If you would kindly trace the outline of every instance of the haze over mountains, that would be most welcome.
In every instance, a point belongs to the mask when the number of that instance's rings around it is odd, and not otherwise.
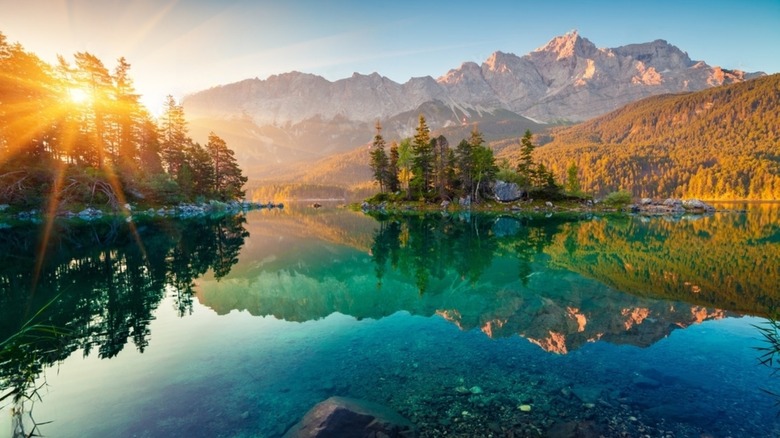
[[[466,62],[437,79],[427,76],[399,84],[379,74],[363,75],[355,73],[352,77],[332,82],[315,75],[293,72],[272,76],[265,80],[250,79],[205,90],[186,97],[183,102],[193,136],[198,139],[213,129],[229,142],[250,178],[278,178],[288,173],[285,166],[299,162],[308,162],[353,149],[372,140],[374,120],[382,121],[386,140],[411,136],[420,113],[424,114],[432,130],[442,132],[456,142],[477,122],[488,141],[519,136],[526,128],[538,133],[550,123],[583,121],[619,108],[626,104],[651,95],[697,90],[737,82],[763,75],[708,66],[704,61],[694,61],[682,50],[662,40],[613,48],[599,48],[573,30],[524,56],[497,51],[481,64]]]

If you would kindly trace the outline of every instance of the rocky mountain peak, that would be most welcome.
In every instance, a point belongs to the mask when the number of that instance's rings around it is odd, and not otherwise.
[[[506,53],[499,51],[495,51],[483,64],[483,68],[485,68],[492,72],[503,73],[509,70],[509,65],[512,61],[517,59],[516,55]]]
[[[691,60],[687,53],[681,50],[675,46],[662,39],[658,39],[652,42],[637,44],[631,44],[613,49],[613,52],[619,56],[628,57],[654,67],[659,70],[685,69],[693,66],[695,62]]]
[[[598,50],[594,44],[588,40],[579,36],[577,30],[573,30],[563,35],[556,37],[551,40],[545,45],[535,50],[534,53],[547,54],[555,55],[556,59],[560,59],[576,57],[588,58],[593,56]]]

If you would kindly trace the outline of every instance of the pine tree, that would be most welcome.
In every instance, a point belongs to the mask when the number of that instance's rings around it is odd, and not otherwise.
[[[395,193],[400,190],[399,169],[399,162],[400,156],[398,142],[392,141],[390,149],[388,171],[388,182],[387,180],[388,192]]]
[[[376,123],[376,132],[370,154],[371,158],[370,166],[371,166],[375,181],[379,184],[380,193],[384,193],[385,189],[388,185],[389,165],[389,161],[385,149],[385,142],[381,134],[382,127],[378,120]]]
[[[186,122],[183,107],[174,100],[173,96],[167,95],[163,113],[160,119],[161,147],[161,153],[164,167],[167,172],[173,179],[177,178],[184,159],[184,152],[191,141],[187,133]]]
[[[442,134],[436,138],[432,140],[432,148],[434,185],[440,199],[444,199],[448,198],[448,191],[451,185],[449,177],[452,166],[449,160],[449,144],[446,138]]]
[[[242,175],[242,172],[238,165],[233,151],[229,149],[225,141],[218,136],[214,132],[210,132],[208,139],[207,149],[211,159],[214,172],[214,192],[218,198],[225,201],[242,199],[246,195],[242,188],[248,179]]]
[[[406,195],[407,199],[411,199],[411,180],[413,176],[414,156],[410,140],[409,138],[402,140],[398,148],[398,177],[400,184],[406,191]]]
[[[190,187],[190,199],[193,200],[198,197],[205,198],[211,198],[216,192],[216,188],[215,167],[211,155],[207,149],[197,143],[193,143],[186,151],[188,167],[192,177],[192,183]]]
[[[575,162],[572,162],[567,171],[567,177],[565,185],[565,190],[568,194],[577,196],[581,194],[581,188],[579,180],[579,170]]]
[[[112,111],[115,121],[115,135],[112,142],[117,144],[116,150],[115,165],[126,180],[135,179],[140,169],[139,144],[139,137],[142,132],[143,115],[142,108],[139,102],[139,96],[135,91],[129,73],[130,65],[122,56],[117,62],[113,77],[113,90],[114,98]]]
[[[473,191],[473,175],[474,167],[471,144],[467,140],[463,139],[457,146],[455,150],[455,176],[462,195],[466,195],[470,198]]]
[[[430,131],[427,125],[424,115],[420,114],[419,118],[419,122],[412,144],[412,148],[414,155],[413,177],[411,183],[416,193],[420,197],[427,197],[432,185],[433,155],[433,147],[430,137]]]
[[[532,134],[530,130],[527,130],[521,140],[520,160],[517,167],[517,171],[520,177],[524,180],[526,185],[531,185],[533,181],[533,174],[535,170],[535,166],[532,155],[535,147],[532,141]]]

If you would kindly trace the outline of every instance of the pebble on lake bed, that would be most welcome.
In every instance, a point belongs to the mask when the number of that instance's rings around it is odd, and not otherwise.
[[[525,404],[523,404],[518,406],[518,409],[523,412],[530,412],[532,408],[531,405]]]

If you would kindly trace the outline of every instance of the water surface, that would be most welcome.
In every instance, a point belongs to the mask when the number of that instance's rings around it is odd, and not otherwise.
[[[777,436],[780,426],[772,392],[780,392],[778,378],[758,362],[758,347],[766,346],[758,330],[775,311],[780,295],[780,212],[775,204],[699,217],[555,215],[428,215],[373,218],[344,210],[263,210],[236,217],[177,221],[143,220],[59,226],[44,246],[35,224],[0,230],[0,339],[6,339],[45,306],[35,320],[62,328],[58,336],[40,336],[5,355],[0,370],[6,393],[17,390],[37,401],[16,404],[25,408],[25,429],[32,430],[29,412],[45,436],[172,436],[279,437],[315,404],[335,394],[383,403],[413,421],[424,436],[538,436],[580,429],[610,436]],[[0,435],[11,432],[10,397],[3,402]]]

